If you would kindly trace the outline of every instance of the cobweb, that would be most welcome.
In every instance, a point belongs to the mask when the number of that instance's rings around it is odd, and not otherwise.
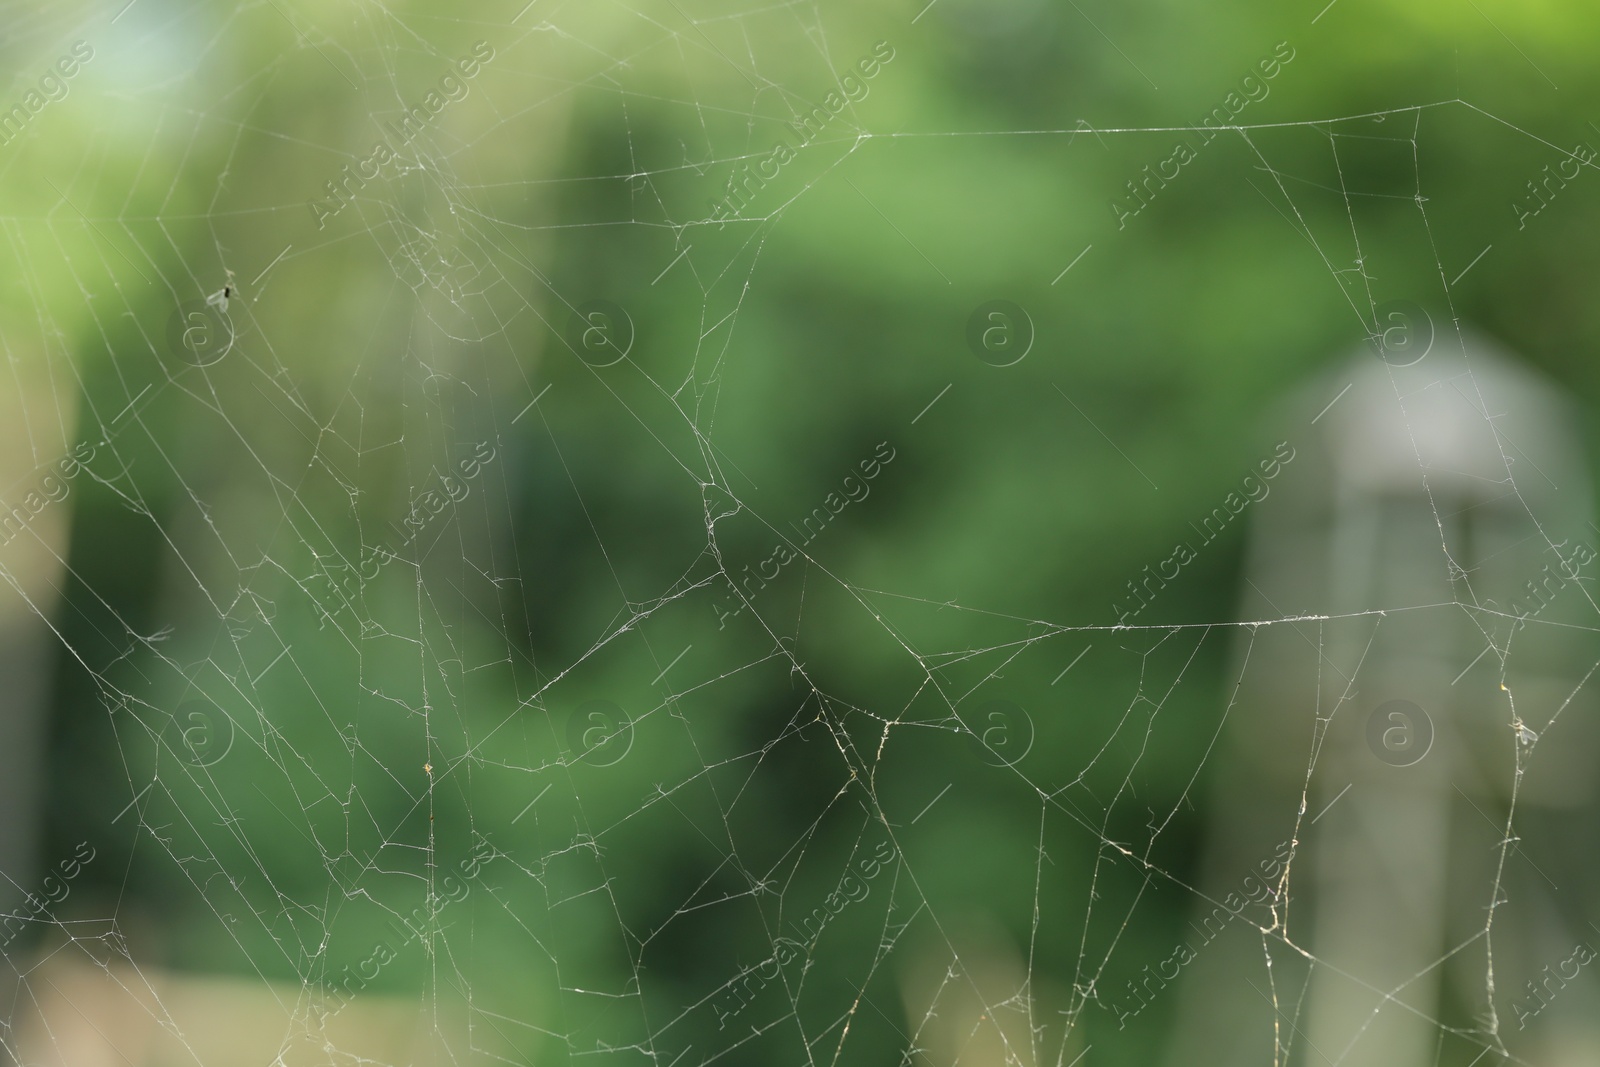
[[[86,40],[94,54],[4,150],[14,453],[6,506],[26,510],[0,561],[16,611],[51,649],[48,833],[15,885],[5,954],[17,976],[0,1044],[19,1063],[825,1063],[1368,1062],[1363,1038],[1396,1013],[1426,1025],[1429,1063],[1550,1062],[1519,1026],[1541,973],[1581,955],[1524,933],[1495,937],[1525,898],[1522,858],[1593,832],[1576,801],[1526,839],[1519,801],[1588,701],[1597,609],[1572,545],[1590,540],[1586,492],[1546,493],[1458,321],[1460,207],[1430,201],[1429,150],[1492,135],[1544,166],[1589,160],[1464,100],[1309,117],[1269,96],[1231,111],[1242,77],[1282,94],[1315,58],[1315,22],[1287,30],[1292,61],[1266,41],[1204,82],[1226,123],[1060,121],[1040,129],[937,127],[911,105],[941,10],[833,11],[816,4],[509,5],[479,12],[253,3],[184,8],[138,0],[121,10],[33,15],[10,50],[26,82]],[[1319,379],[1282,421],[1294,461],[1255,441],[1202,470],[1060,351],[1074,286],[1160,290],[1119,250],[1209,208],[1199,190],[1225,180],[1276,259],[1318,276],[1338,349],[1363,346],[1358,369]],[[1362,748],[1371,711],[1401,690],[1370,678],[1372,647],[1407,616],[1479,636],[1449,670],[1491,704],[1500,734],[1456,791],[1482,814],[1447,897],[1406,904],[1470,915],[1402,979],[1352,971],[1319,930],[1337,885],[1307,859],[1360,776],[1468,758]],[[1192,532],[1252,471],[1285,500],[1316,494],[1318,444],[1376,372],[1404,414],[1419,374],[1453,384],[1493,451],[1485,494],[1516,533],[1471,543],[1413,418],[1408,491],[1425,509],[1433,597],[1393,587],[1341,608],[1317,592],[1280,606],[1226,561],[1266,503],[1231,520],[1231,549]],[[1015,252],[1042,160],[1085,203],[1076,243]],[[1491,543],[1561,565],[1558,609],[1489,601]],[[1239,731],[1253,692],[1298,684],[1273,718],[1276,778],[1258,783]],[[1164,527],[1111,560],[1083,556],[1073,507]],[[1370,1013],[1334,1048],[1311,1044],[1323,977],[1370,995]],[[1205,596],[1165,592],[1172,539],[1195,541]],[[938,218],[968,210],[995,226],[1001,250],[964,247]],[[1214,1013],[1248,1032],[1248,1062],[1195,1042]],[[1086,17],[1076,24],[1134,90],[1149,77]],[[1417,261],[1432,288],[1400,293],[1372,262]],[[1555,1020],[1594,991],[1540,986]],[[1067,472],[1040,484],[1014,473],[1038,454]],[[1208,949],[1216,909],[1244,955]],[[1562,683],[1517,692],[1521,666]],[[1201,983],[1174,946],[1218,971]],[[1582,942],[1581,902],[1559,910]],[[1251,876],[1249,908],[1225,902]]]

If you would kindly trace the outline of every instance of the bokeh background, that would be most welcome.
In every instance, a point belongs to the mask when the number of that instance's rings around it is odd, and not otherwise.
[[[1415,337],[1493,339],[1582,413],[1600,396],[1593,229],[1600,222],[1598,12],[1495,0],[1193,5],[986,0],[757,3],[747,0],[118,4],[8,4],[1,151],[4,544],[0,548],[8,930],[3,1049],[23,1063],[1061,1063],[1215,1062],[1183,1037],[1178,989],[1123,1019],[1130,992],[1213,899],[1204,872],[1252,768],[1220,743],[1241,663],[1242,626],[1292,614],[1245,601],[1252,510],[1243,511],[1118,631],[1137,583],[1289,438],[1287,396],[1335,402],[1351,358],[1382,368]],[[1512,1001],[1554,956],[1490,988],[1481,968],[1416,1009],[1439,1026],[1438,1064],[1519,1059]],[[1593,845],[1583,806],[1520,845],[1535,862]],[[1578,434],[1570,502],[1549,537],[1586,540],[1590,435]],[[1304,784],[1259,811],[1266,857],[1306,819]],[[1303,771],[1318,707],[1290,701],[1281,713],[1304,730],[1282,761]],[[1581,864],[1562,906],[1574,940],[1593,936]],[[1596,613],[1584,590],[1558,622],[1589,652]],[[1291,957],[1301,943],[1267,917],[1245,936]],[[1447,891],[1482,911],[1497,888],[1473,872]],[[1272,482],[1316,488],[1317,465],[1288,462]],[[1517,777],[1509,729],[1492,779]],[[1299,1059],[1365,1060],[1294,1044]]]

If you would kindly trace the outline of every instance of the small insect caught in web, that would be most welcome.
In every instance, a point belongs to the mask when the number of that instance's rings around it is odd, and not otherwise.
[[[209,295],[205,301],[206,305],[217,308],[225,315],[227,311],[229,300],[236,295],[236,287],[232,286],[233,273],[230,269],[228,273],[228,283],[221,289]]]

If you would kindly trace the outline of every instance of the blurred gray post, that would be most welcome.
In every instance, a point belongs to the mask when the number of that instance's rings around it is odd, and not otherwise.
[[[1569,964],[1579,943],[1600,946],[1589,909],[1595,898],[1594,791],[1600,743],[1593,686],[1578,687],[1600,654],[1592,577],[1598,570],[1589,477],[1570,405],[1556,390],[1486,341],[1442,332],[1427,351],[1424,318],[1410,347],[1365,349],[1291,403],[1274,440],[1289,439],[1297,455],[1256,508],[1239,619],[1285,620],[1240,633],[1235,669],[1244,679],[1227,724],[1198,893],[1168,1061],[1175,1065],[1284,1063],[1427,1067],[1440,1063],[1503,1063],[1502,1052],[1543,1065],[1600,1064],[1596,968]],[[1295,843],[1287,875],[1273,866],[1283,842]],[[1203,917],[1216,914],[1226,929],[1208,939]],[[1565,963],[1562,983],[1530,986]],[[1501,848],[1514,798],[1513,844]]]
[[[0,1000],[7,1004],[0,1063],[11,1063],[15,1036],[9,1027],[19,973],[33,961],[19,958],[20,951],[32,951],[39,910],[29,900],[44,900],[39,845],[50,672],[58,645],[50,625],[64,575],[71,504],[70,491],[51,469],[66,455],[75,420],[75,387],[70,368],[25,349],[10,362],[7,387],[0,390],[0,813],[0,955],[10,965],[0,969]]]

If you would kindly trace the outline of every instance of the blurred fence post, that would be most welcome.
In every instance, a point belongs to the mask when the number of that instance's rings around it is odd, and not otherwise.
[[[0,833],[0,951],[11,964],[0,973],[0,996],[11,1004],[19,975],[25,968],[18,952],[32,949],[36,927],[51,917],[40,881],[41,798],[44,780],[46,714],[56,645],[50,622],[65,574],[70,486],[61,473],[75,421],[74,391],[70,376],[34,350],[11,362],[12,387],[0,391],[0,684]],[[10,1062],[9,1052],[0,1046],[0,1063]]]
[[[1592,1015],[1598,988],[1591,968],[1568,982],[1542,1019],[1529,1021],[1526,982],[1599,937],[1582,910],[1598,884],[1594,860],[1575,846],[1594,830],[1595,769],[1600,747],[1592,689],[1578,687],[1597,657],[1591,486],[1569,404],[1557,391],[1482,340],[1441,335],[1431,347],[1364,350],[1294,402],[1280,430],[1300,456],[1255,513],[1239,618],[1280,621],[1241,633],[1236,665],[1244,680],[1227,724],[1227,745],[1199,885],[1201,915],[1238,915],[1186,970],[1170,1062],[1219,1064],[1301,1062],[1408,1067],[1499,1058],[1504,1048],[1542,1063],[1600,1063]],[[1287,880],[1273,860],[1288,854],[1293,845]],[[1514,799],[1513,844],[1502,848]]]

